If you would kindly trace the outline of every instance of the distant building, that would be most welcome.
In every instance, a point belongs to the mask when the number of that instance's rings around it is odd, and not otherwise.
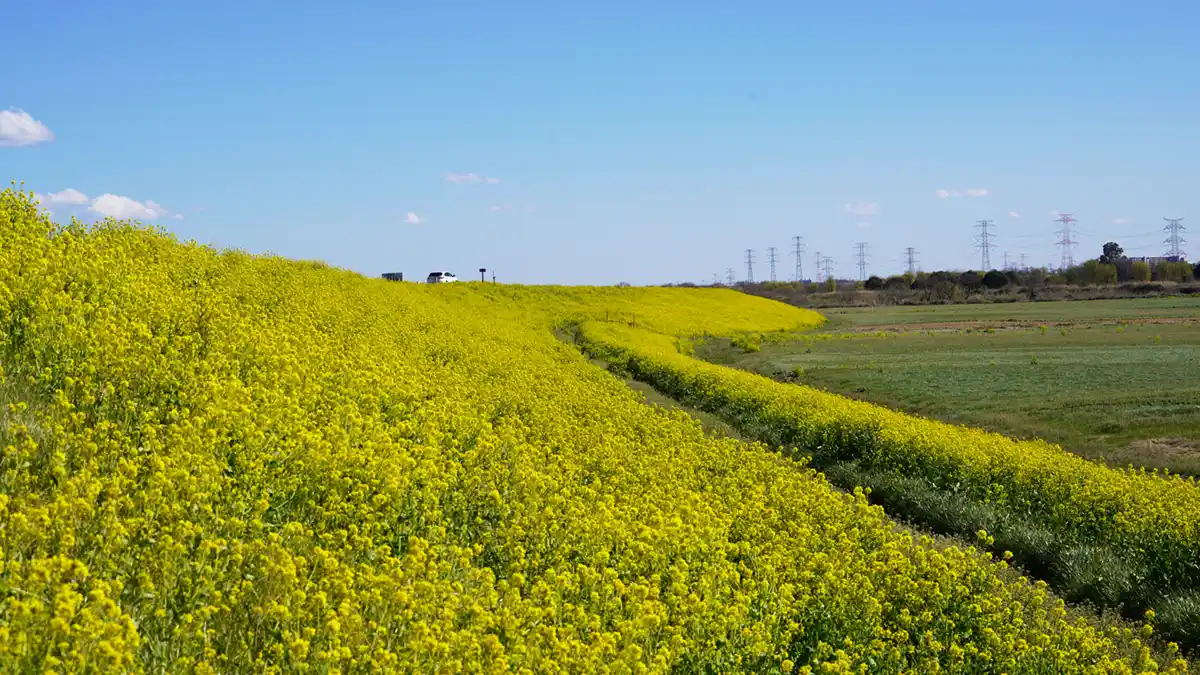
[[[1185,256],[1142,256],[1138,257],[1129,257],[1130,262],[1146,262],[1152,269],[1158,265],[1163,263],[1176,262],[1186,262]]]

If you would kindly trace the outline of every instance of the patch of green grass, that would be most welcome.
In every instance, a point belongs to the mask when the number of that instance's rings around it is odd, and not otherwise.
[[[884,339],[876,334],[766,343],[758,353],[748,353],[716,340],[699,348],[699,357],[945,421],[979,427],[1019,438],[1043,437],[1081,455],[1111,464],[1166,468],[1179,473],[1200,474],[1200,299],[1155,299],[880,309],[873,325],[864,311],[855,315],[860,329],[894,321],[899,310],[934,318],[927,322],[948,324],[932,330],[894,332]],[[991,331],[966,329],[966,322],[978,322],[980,314],[1007,317],[1008,325]],[[1065,330],[1041,331],[1041,320],[1067,325]],[[1141,329],[1139,321],[1174,319]]]
[[[1186,318],[1200,318],[1200,297],[1162,297],[1150,298],[985,304],[971,304],[834,308],[820,310],[838,328],[894,326],[950,322],[1065,322],[1070,323],[1143,319]]]

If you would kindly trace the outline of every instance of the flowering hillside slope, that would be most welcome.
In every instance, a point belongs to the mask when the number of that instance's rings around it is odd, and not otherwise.
[[[983,555],[912,540],[859,495],[838,493],[806,467],[758,446],[707,437],[695,421],[640,404],[637,395],[552,336],[558,322],[629,311],[638,325],[668,336],[791,329],[820,321],[812,313],[730,293],[696,290],[429,287],[372,280],[313,264],[215,251],[121,223],[60,228],[42,217],[24,192],[0,193],[0,363],[3,367],[0,478],[0,671],[263,672],[808,672],[1132,672],[1181,670],[1185,663],[1155,663],[1138,638],[1070,621],[1041,584],[1001,581],[1000,566]]]

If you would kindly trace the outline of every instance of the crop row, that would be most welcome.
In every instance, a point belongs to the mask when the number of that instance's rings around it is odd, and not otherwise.
[[[996,540],[996,549],[1012,551],[1023,566],[1062,586],[1066,595],[1139,613],[1154,607],[1173,637],[1194,645],[1200,638],[1200,493],[1195,478],[1097,465],[1043,441],[1019,441],[980,430],[923,419],[807,387],[776,382],[763,376],[700,361],[688,355],[676,340],[626,326],[585,323],[580,332],[589,350],[690,405],[722,415],[752,437],[777,446],[795,448],[837,482],[874,487],[874,500],[903,515],[959,535],[986,528]]]
[[[1005,580],[1006,564],[977,551],[940,547],[899,530],[861,494],[839,493],[804,465],[757,445],[710,438],[689,418],[646,406],[617,379],[591,365],[550,333],[556,322],[579,316],[599,318],[618,307],[654,308],[644,324],[671,335],[723,329],[721,312],[764,331],[811,323],[813,315],[728,293],[419,286],[372,280],[320,265],[213,250],[122,223],[57,227],[38,212],[23,192],[0,192],[0,416],[0,670],[7,672],[771,672],[1184,672],[1184,660],[1155,661],[1142,636],[1073,619],[1039,582]]]

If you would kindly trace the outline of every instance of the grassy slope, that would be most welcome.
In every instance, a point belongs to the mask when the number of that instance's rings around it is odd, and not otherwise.
[[[987,332],[946,329],[908,332],[885,338],[865,337],[763,345],[761,352],[745,354],[718,340],[701,349],[702,357],[769,375],[785,376],[800,366],[805,384],[953,423],[967,424],[1021,438],[1044,438],[1085,456],[1118,464],[1168,468],[1185,473],[1200,473],[1200,346],[1195,318],[1185,322],[1115,325],[1116,319],[1200,317],[1200,300],[1158,299],[1140,301],[1110,301],[992,306],[948,306],[847,312],[833,319],[834,325],[852,323],[864,329],[892,325],[978,321],[1031,321],[1053,315],[1073,325],[1062,328],[1012,327]]]

